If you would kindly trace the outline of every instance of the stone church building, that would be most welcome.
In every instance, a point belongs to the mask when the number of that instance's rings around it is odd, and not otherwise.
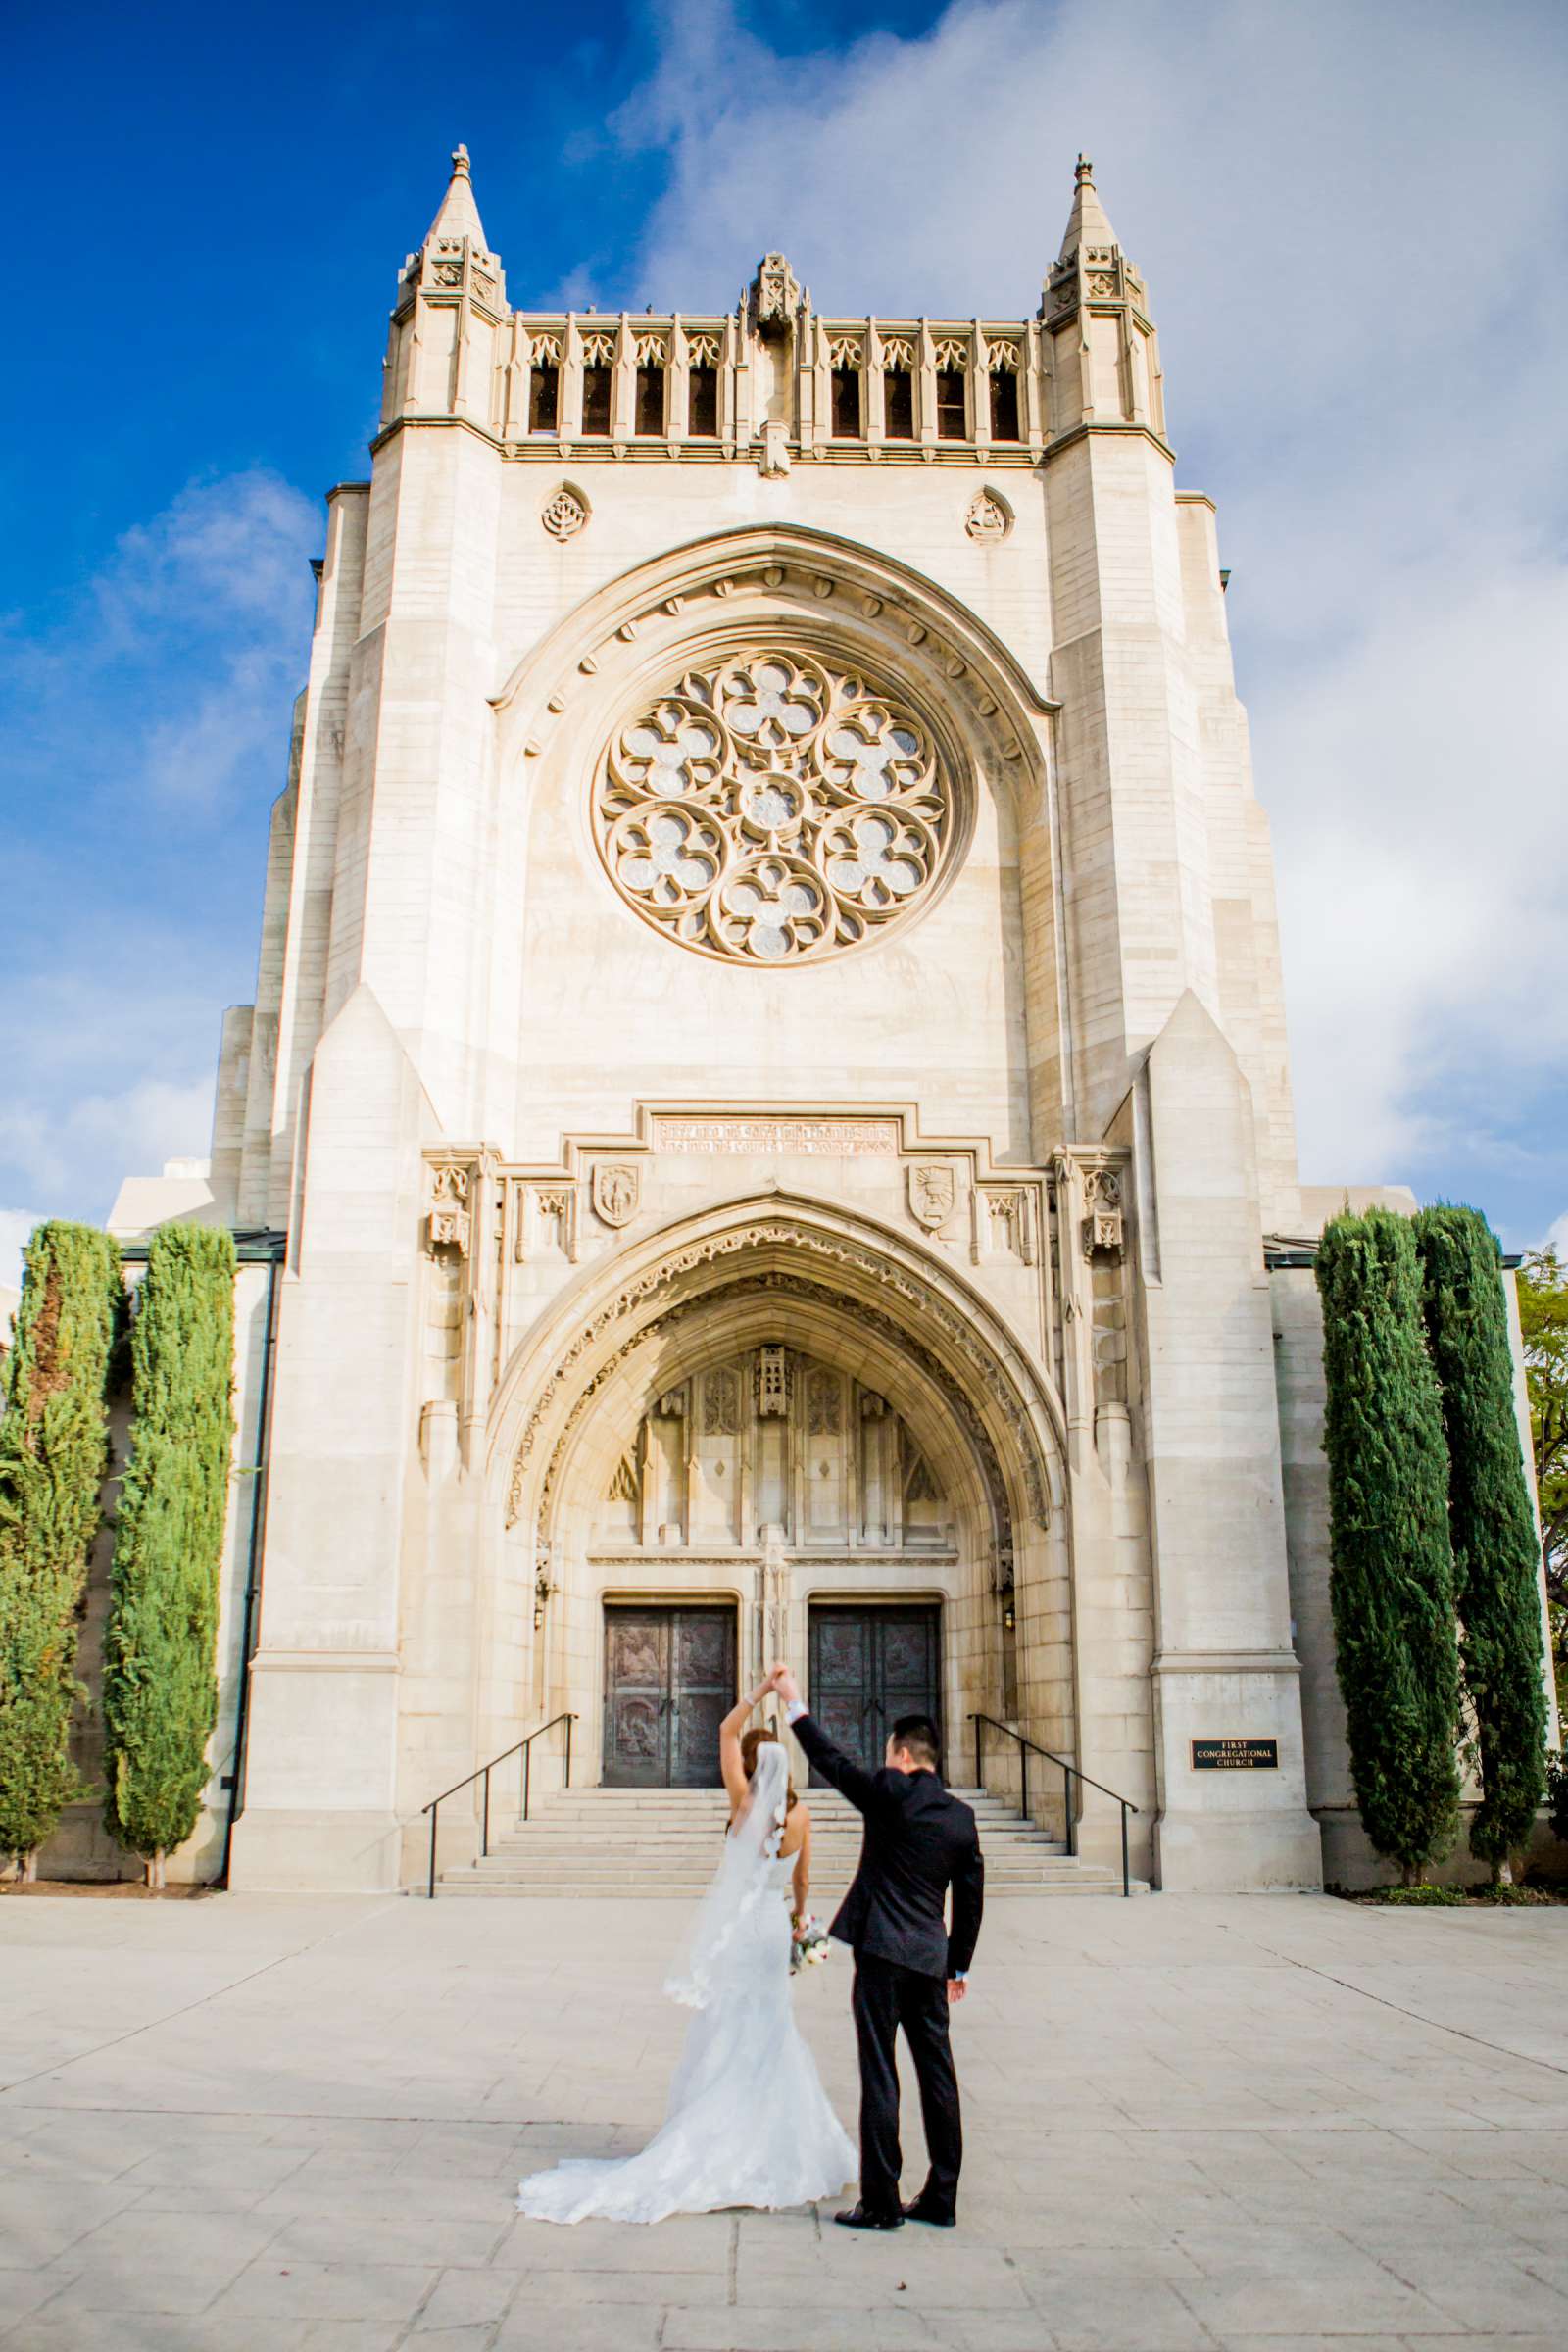
[[[236,1887],[391,1888],[420,1876],[428,1800],[562,1710],[575,1716],[573,1780],[648,1789],[712,1781],[716,1719],[774,1654],[797,1660],[829,1726],[869,1751],[901,1709],[933,1709],[967,1782],[977,1713],[1016,1729],[1101,1785],[1075,1798],[1080,1852],[1110,1858],[1131,1798],[1134,1870],[1170,1889],[1314,1886],[1353,1840],[1327,1611],[1326,1486],[1311,1237],[1342,1198],[1298,1189],[1271,853],[1234,686],[1212,503],[1178,484],[1151,298],[1080,161],[1064,238],[1026,318],[825,317],[775,253],[723,316],[514,311],[461,151],[434,224],[399,278],[370,477],[331,491],[310,666],[271,833],[256,1003],[226,1016],[210,1186],[258,1264],[245,1267],[240,1455],[266,1469],[238,1504],[224,1621],[225,1742],[250,1668],[242,1761],[223,1765]],[[474,1852],[473,1800],[443,1811],[442,1862]],[[1002,1786],[1015,1743],[985,1734]],[[1040,1766],[1045,1822],[1061,1781]]]

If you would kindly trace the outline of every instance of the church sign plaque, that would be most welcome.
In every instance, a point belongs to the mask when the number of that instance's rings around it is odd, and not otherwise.
[[[1196,1771],[1231,1770],[1277,1770],[1279,1766],[1278,1741],[1274,1737],[1233,1737],[1223,1738],[1193,1739],[1190,1743],[1192,1769]]]

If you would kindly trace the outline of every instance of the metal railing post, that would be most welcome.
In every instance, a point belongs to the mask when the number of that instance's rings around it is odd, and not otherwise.
[[[1020,1810],[1023,1817],[1027,1822],[1029,1816],[1027,1749],[1020,1743],[1019,1749],[1021,1782],[1021,1799]]]
[[[490,1806],[490,1767],[486,1766],[483,1775],[482,1850],[482,1858],[488,1858],[488,1844]]]
[[[977,1789],[984,1788],[982,1747],[983,1738],[981,1718],[977,1712],[974,1718],[975,1758],[975,1785]]]
[[[565,1762],[564,1787],[569,1789],[571,1775],[572,1732],[573,1718],[568,1712],[565,1728]]]
[[[1121,1843],[1122,1847],[1123,1888],[1124,1897],[1130,1897],[1129,1833],[1128,1822],[1128,1806],[1126,1800],[1121,1801]]]
[[[435,1888],[437,1826],[439,1799],[430,1808],[430,1832],[428,1877],[428,1899],[433,1900]]]
[[[1063,1768],[1064,1820],[1067,1850],[1070,1858],[1076,1858],[1076,1825],[1071,1794],[1071,1768],[1064,1763]]]
[[[523,1746],[523,1789],[522,1819],[525,1824],[529,1818],[531,1779],[531,1740]]]

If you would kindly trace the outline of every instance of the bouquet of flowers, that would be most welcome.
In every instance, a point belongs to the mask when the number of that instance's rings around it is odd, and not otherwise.
[[[819,1921],[810,1914],[792,1914],[791,1975],[798,1974],[803,1968],[818,1966],[825,1962],[829,1951],[829,1937]]]

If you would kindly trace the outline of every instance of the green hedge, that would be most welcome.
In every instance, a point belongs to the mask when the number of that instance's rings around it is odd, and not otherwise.
[[[118,1250],[108,1234],[74,1223],[40,1223],[29,1241],[14,1344],[5,1361],[0,1443],[0,1851],[15,1855],[25,1877],[34,1875],[36,1849],[54,1832],[64,1806],[88,1794],[69,1756],[73,1705],[86,1694],[75,1674],[77,1629],[90,1550],[102,1519],[101,1491],[109,1460],[105,1391],[123,1296]]]
[[[1340,1684],[1346,1705],[1352,1782],[1362,1821],[1375,1850],[1399,1864],[1408,1880],[1450,1847],[1456,1828],[1458,1786],[1455,1752],[1460,1689],[1447,1503],[1448,1467],[1439,1390],[1424,1337],[1420,1268],[1409,1219],[1376,1208],[1363,1216],[1343,1214],[1324,1228],[1315,1263],[1323,1309],[1332,1560],[1331,1594]]]
[[[1463,1689],[1471,1723],[1482,1796],[1468,1833],[1471,1850],[1499,1876],[1510,1855],[1528,1843],[1545,1789],[1546,1704],[1544,1684],[1539,1544],[1523,1462],[1498,1244],[1479,1210],[1446,1203],[1420,1212],[1412,1223],[1422,1269],[1425,1324],[1441,1391],[1449,1464],[1449,1504]]]
[[[216,1646],[220,1568],[231,1469],[234,1251],[226,1230],[174,1224],[154,1232],[132,1330],[133,1445],[119,1510],[104,1677],[108,1828],[118,1841],[146,1858],[150,1884],[162,1885],[164,1857],[192,1835],[209,1772],[206,1751],[217,1717]]]

